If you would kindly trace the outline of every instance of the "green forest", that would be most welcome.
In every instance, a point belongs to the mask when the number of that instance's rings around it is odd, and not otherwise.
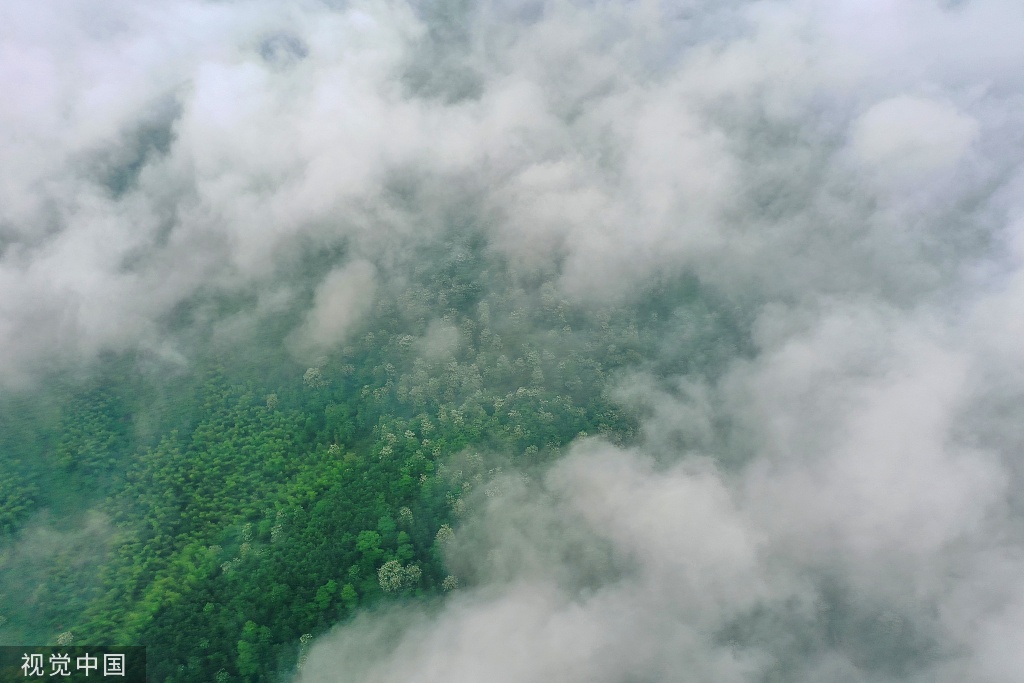
[[[23,680],[44,655],[123,654],[127,683],[145,653],[148,683],[1022,683],[1024,660],[1024,1],[637,0],[172,0],[155,2],[0,1],[0,680]],[[114,679],[78,666],[65,683]]]
[[[663,283],[639,306],[585,308],[560,298],[552,283],[530,282],[469,241],[452,238],[439,255],[423,259],[400,290],[378,292],[371,311],[344,345],[308,366],[286,352],[286,333],[296,320],[285,313],[261,326],[261,336],[221,344],[202,332],[201,318],[213,309],[223,316],[245,309],[247,301],[197,300],[178,311],[167,328],[190,344],[189,363],[172,368],[139,354],[107,354],[90,369],[73,377],[57,373],[33,388],[4,396],[0,422],[3,454],[0,573],[0,634],[7,643],[146,645],[152,681],[285,681],[300,667],[310,641],[333,626],[388,601],[434,601],[469,584],[446,567],[445,549],[477,494],[503,469],[532,477],[579,436],[596,435],[621,445],[637,441],[641,417],[610,395],[617,379],[634,370],[712,375],[744,346],[742,324],[687,279]],[[659,340],[675,339],[670,351]]]

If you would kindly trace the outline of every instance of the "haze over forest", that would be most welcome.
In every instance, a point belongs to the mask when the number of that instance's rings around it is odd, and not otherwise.
[[[1024,670],[1024,37],[1024,4],[1014,0],[294,0],[3,1],[0,15],[0,644],[146,644],[154,682],[663,683],[1018,683]]]

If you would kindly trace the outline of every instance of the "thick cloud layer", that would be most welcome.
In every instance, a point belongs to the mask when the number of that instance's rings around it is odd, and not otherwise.
[[[566,297],[630,302],[663,277],[688,272],[756,319],[754,358],[737,359],[713,387],[690,378],[633,377],[618,392],[646,413],[644,444],[631,452],[588,441],[552,470],[538,490],[511,488],[467,523],[452,562],[475,581],[429,614],[409,610],[358,619],[313,647],[302,680],[831,681],[1018,681],[1024,598],[1019,406],[1024,395],[1024,179],[1021,173],[1024,121],[1024,6],[1010,0],[911,1],[351,3],[14,2],[0,12],[0,384],[28,380],[41,368],[89,359],[104,349],[147,349],[172,359],[183,352],[165,332],[180,304],[204,295],[249,293],[260,302],[252,314],[305,304],[291,340],[298,355],[315,354],[340,342],[378,294],[460,215],[524,273],[552,278]],[[306,253],[343,254],[310,284],[292,281]]]
[[[828,314],[807,331],[766,349],[755,362],[738,364],[721,385],[704,392],[658,392],[653,400],[646,447],[630,452],[599,441],[583,441],[547,474],[539,491],[506,482],[504,496],[488,500],[459,532],[450,565],[473,583],[430,614],[410,609],[360,618],[324,638],[312,651],[300,681],[706,681],[1013,681],[1019,678],[1024,561],[1019,503],[1021,431],[1017,424],[990,428],[991,415],[1011,413],[1020,401],[979,380],[993,368],[986,349],[966,348],[954,327],[862,308]],[[726,440],[707,439],[710,454],[750,456],[742,465],[723,466],[697,452],[673,454],[674,462],[664,464],[667,435],[709,412],[734,422]]]
[[[346,249],[352,258],[399,270],[417,257],[417,247],[446,228],[456,207],[474,206],[474,223],[490,226],[489,240],[527,272],[556,273],[566,294],[619,300],[657,277],[688,267],[740,297],[752,292],[788,297],[854,290],[889,296],[911,296],[945,284],[966,257],[983,256],[1003,207],[988,203],[1015,161],[1020,87],[1017,7],[989,1],[944,8],[931,3],[762,3],[461,5],[212,3],[67,4],[15,2],[4,5],[0,70],[4,92],[0,220],[3,374],[7,382],[63,360],[86,359],[101,350],[140,347],[175,356],[165,325],[177,306],[195,297],[244,292],[270,296],[311,250]]]

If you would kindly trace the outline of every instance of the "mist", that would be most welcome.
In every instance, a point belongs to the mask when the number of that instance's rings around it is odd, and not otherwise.
[[[679,2],[216,2],[66,3],[13,0],[0,13],[0,290],[0,391],[24,391],[50,373],[73,372],[109,352],[131,351],[167,369],[191,364],[197,338],[242,344],[271,320],[286,320],[281,345],[296,362],[314,365],[357,333],[376,302],[403,295],[413,273],[459,233],[508,266],[524,301],[556,296],[588,311],[642,305],[667,282],[691,276],[713,296],[714,314],[739,319],[745,346],[716,345],[715,372],[679,372],[697,323],[663,324],[654,355],[609,379],[609,394],[640,417],[637,444],[583,436],[547,468],[500,475],[487,495],[470,502],[446,557],[461,586],[431,604],[398,605],[356,616],[313,643],[296,681],[323,681],[1017,681],[1024,666],[1024,504],[1020,458],[1024,441],[1024,174],[1024,5],[1006,0]],[[458,329],[434,320],[414,348],[432,361],[460,346]],[[229,315],[206,301],[244,301]]]

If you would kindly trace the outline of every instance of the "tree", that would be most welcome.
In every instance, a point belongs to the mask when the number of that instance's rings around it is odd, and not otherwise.
[[[357,606],[359,599],[358,595],[354,587],[351,583],[346,583],[341,590],[340,598],[342,602],[349,611],[353,610]]]
[[[390,560],[382,565],[378,571],[378,579],[381,589],[386,592],[396,592],[404,588],[410,587],[419,582],[423,571],[416,565],[403,566],[398,560]]]
[[[337,584],[334,580],[330,580],[318,589],[314,599],[316,605],[320,612],[326,611],[333,597],[338,590]]]

